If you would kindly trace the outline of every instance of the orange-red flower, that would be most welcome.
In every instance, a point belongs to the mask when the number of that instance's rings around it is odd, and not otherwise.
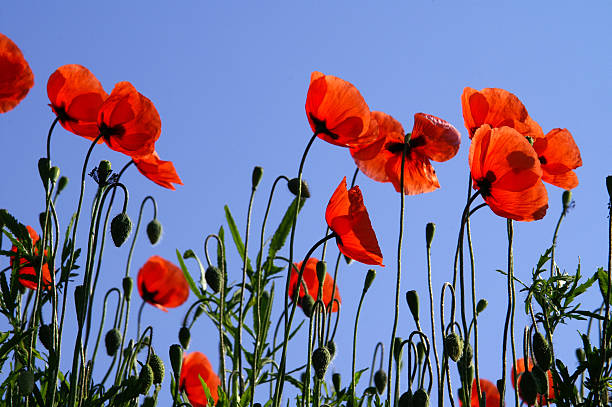
[[[220,384],[220,379],[214,371],[211,364],[206,356],[202,353],[197,351],[188,354],[184,357],[179,380],[179,387],[181,391],[185,391],[190,403],[195,407],[204,407],[208,404],[205,392],[201,383],[200,378],[205,382],[215,403],[218,401],[218,388]]]
[[[97,120],[99,110],[108,96],[98,79],[85,67],[75,64],[61,66],[51,75],[47,83],[47,92],[52,110],[57,116],[61,125],[67,130],[77,135],[93,140],[99,135]]]
[[[305,106],[308,120],[313,131],[319,138],[339,146],[350,147],[362,145],[373,141],[373,135],[368,131],[370,123],[370,110],[359,92],[352,84],[337,77],[316,72],[312,73]]]
[[[486,407],[499,407],[500,399],[500,395],[498,390],[496,386],[491,381],[484,379],[479,380],[481,390],[486,396]],[[471,395],[470,407],[479,407],[479,403],[476,383],[476,379],[473,380]],[[462,400],[460,398],[460,405],[463,406]]]
[[[537,154],[543,171],[542,180],[567,190],[575,188],[578,184],[578,179],[576,175],[572,170],[582,165],[580,152],[570,132],[566,129],[561,129],[557,128],[550,131],[543,137],[535,139],[533,147]]]
[[[304,284],[306,285],[308,294],[316,300],[318,298],[319,286],[319,280],[316,271],[316,266],[319,260],[311,257],[307,261],[303,274],[302,283],[300,290],[300,300],[305,296]],[[327,307],[332,301],[332,291],[334,287],[334,281],[330,274],[326,273],[322,289],[322,301]],[[297,285],[298,273],[302,266],[303,262],[295,263],[295,268],[292,268],[291,272],[289,293],[288,291],[289,298],[293,298]],[[341,299],[337,285],[335,288],[334,298],[341,304]],[[334,302],[331,311],[336,313],[339,305]],[[301,306],[300,301],[297,302]]]
[[[555,399],[555,393],[553,383],[552,374],[550,370],[547,371],[548,381],[548,392],[549,398],[544,395],[539,395],[537,398],[541,406],[548,405],[548,399]],[[516,364],[518,379],[520,385],[521,376],[525,370],[524,358],[516,359]],[[515,387],[514,376],[514,365],[511,370],[511,381],[513,388]],[[532,360],[529,358],[529,370],[531,371],[534,365]]]
[[[37,289],[37,272],[38,266],[32,263],[25,258],[21,257],[19,261],[18,280],[24,287],[32,289]],[[48,289],[52,282],[50,272],[47,263],[43,263],[42,268],[42,283],[44,289]],[[34,248],[34,258],[38,260],[39,250],[36,245],[39,240],[39,236],[31,226],[26,226],[32,241]],[[18,250],[16,246],[12,246],[11,251],[16,254],[10,258],[10,264],[13,268],[17,253]]]
[[[151,304],[164,311],[170,308],[179,306],[185,302],[189,295],[189,286],[180,268],[159,256],[151,256],[138,272],[137,282],[139,292],[143,300]]]
[[[382,265],[382,254],[375,234],[372,228],[369,216],[363,202],[363,198],[359,187],[355,186],[348,191],[345,176],[332,196],[327,206],[325,216],[328,226],[336,235],[336,241],[341,252],[347,257],[365,264],[376,265]]]
[[[495,88],[486,88],[479,91],[469,87],[465,87],[462,96],[462,107],[465,126],[469,132],[470,138],[472,138],[478,128],[484,124],[488,124],[493,128],[506,126],[514,128],[520,133],[527,137],[535,139],[543,135],[542,129],[528,114],[527,110],[519,99],[513,94],[503,89]]]
[[[34,79],[33,74],[28,64],[19,48],[7,37],[0,33],[0,113],[4,113],[14,108],[27,94],[34,84]]]
[[[538,157],[527,139],[511,127],[492,128],[486,123],[476,131],[470,147],[469,160],[474,189],[478,190],[493,212],[502,217],[522,221],[531,221],[540,219],[545,215],[548,205],[548,199],[546,189],[541,181],[542,171]]]
[[[138,170],[146,177],[160,186],[170,189],[175,190],[173,183],[183,185],[182,181],[177,174],[173,164],[171,161],[164,161],[160,159],[158,153],[154,152],[148,156],[138,157],[133,157],[133,160]]]
[[[102,105],[98,113],[97,120],[98,129],[104,140],[111,149],[133,157],[141,157],[154,153],[154,142],[159,138],[161,131],[161,120],[157,111],[151,101],[140,93],[128,82],[119,82],[115,86],[111,94]]]
[[[460,146],[460,134],[451,124],[432,115],[421,113],[415,114],[413,130],[407,148],[404,165],[404,194],[411,195],[432,191],[440,187],[437,177],[430,160],[442,162],[454,157]],[[401,168],[404,145],[404,130],[401,124],[391,116],[384,113],[375,111],[372,115],[371,121],[377,121],[376,130],[380,137],[370,144],[361,147],[351,148],[351,154],[360,170],[375,181],[392,183],[398,193],[401,188]]]

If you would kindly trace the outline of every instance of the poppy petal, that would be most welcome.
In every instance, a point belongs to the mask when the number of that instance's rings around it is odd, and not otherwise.
[[[493,212],[502,217],[519,221],[532,221],[541,219],[545,216],[548,206],[548,198],[546,188],[542,182],[538,182],[533,186],[523,191],[516,192],[505,190],[497,190],[484,200],[489,206]]]
[[[183,359],[179,381],[179,388],[186,393],[190,403],[195,407],[206,407],[207,403],[206,395],[201,383],[200,378],[205,382],[215,403],[218,401],[218,388],[220,384],[220,379],[214,371],[210,362],[204,354],[196,351],[185,355]]]
[[[418,145],[412,149],[422,154],[432,160],[442,162],[449,160],[456,155],[460,145],[460,134],[455,127],[446,121],[435,116],[423,113],[417,113],[414,117],[414,124],[411,137],[411,143]]]
[[[0,113],[5,113],[13,109],[28,93],[34,84],[34,77],[30,67],[23,55],[21,51],[13,41],[4,35],[0,33]]]
[[[495,384],[488,380],[484,379],[480,379],[479,382],[481,391],[486,398],[485,407],[499,407],[500,401],[500,395],[498,390]],[[470,407],[480,407],[479,403],[476,383],[476,379],[473,379],[472,389],[471,394]],[[463,406],[462,400],[459,398],[460,405]]]
[[[434,191],[440,187],[439,182],[434,169],[429,160],[424,156],[411,150],[406,157],[404,167],[404,194],[409,195],[414,195]],[[397,154],[389,160],[386,165],[386,173],[398,193],[401,189],[401,155]]]
[[[150,155],[142,157],[134,157],[133,160],[138,170],[146,177],[157,184],[168,189],[175,190],[174,184],[184,185],[177,174],[174,166],[171,161],[164,161],[160,159],[158,154],[155,152]]]
[[[319,287],[319,282],[316,271],[316,266],[319,260],[315,258],[309,258],[304,269],[302,279],[307,288],[309,295],[315,299],[318,299]],[[326,273],[322,289],[322,300],[326,306],[332,302],[332,294],[334,283],[332,276],[328,273]],[[302,266],[303,261],[295,264],[295,268],[291,268],[290,287],[288,293],[289,298],[292,299],[297,287],[298,272]],[[336,285],[334,297],[341,304],[341,299],[338,288]],[[338,305],[335,301],[330,312],[338,312]],[[300,290],[300,300],[305,294],[303,287]],[[300,302],[297,304],[301,306]]]
[[[547,182],[565,189],[572,189],[578,185],[578,180],[575,174],[572,170],[582,166],[582,161],[579,150],[570,132],[566,129],[557,129],[552,130],[543,137],[535,140],[533,147],[535,150],[542,164],[543,174],[543,180]]]
[[[137,287],[143,300],[165,311],[168,308],[178,307],[186,301],[189,295],[189,287],[181,269],[169,261],[159,256],[151,256],[138,272],[137,281]]]

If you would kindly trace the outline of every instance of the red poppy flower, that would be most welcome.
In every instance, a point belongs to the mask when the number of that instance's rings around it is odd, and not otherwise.
[[[527,139],[511,127],[492,128],[487,123],[477,130],[470,146],[469,161],[474,189],[478,190],[493,212],[502,217],[522,221],[531,221],[540,219],[545,215],[548,205],[548,199],[545,187],[541,181],[542,171],[537,155]]]
[[[553,383],[552,374],[550,370],[547,371],[549,389],[548,391],[549,397],[547,398],[545,395],[539,395],[537,398],[541,406],[548,405],[548,399],[555,399],[555,393]],[[516,364],[519,384],[520,384],[521,376],[525,369],[524,358],[519,358],[521,359],[517,359]],[[513,388],[515,387],[514,376],[514,365],[511,371],[511,381]],[[529,370],[531,371],[533,368],[533,361],[529,358]]]
[[[19,48],[7,37],[0,33],[0,113],[4,113],[13,109],[27,94],[34,84],[34,79],[33,74],[28,64]]]
[[[173,183],[183,185],[182,181],[177,174],[173,164],[171,161],[164,161],[159,158],[157,152],[154,152],[148,156],[138,157],[134,157],[133,160],[137,168],[143,175],[159,185],[168,189],[175,190]]]
[[[438,180],[429,159],[442,162],[454,157],[460,146],[460,134],[450,123],[429,114],[417,113],[415,116],[413,130],[409,141],[404,166],[404,194],[411,195],[432,191],[440,187]],[[391,182],[399,193],[401,186],[401,164],[404,145],[404,130],[400,123],[391,116],[381,112],[372,112],[372,120],[377,122],[376,130],[380,137],[370,145],[350,149],[356,164],[363,173],[376,181],[383,182]]]
[[[363,198],[359,187],[355,186],[347,191],[346,177],[344,177],[332,196],[327,206],[325,216],[328,226],[336,235],[336,240],[340,251],[347,257],[365,264],[376,265],[382,265],[382,254],[375,234],[372,228],[369,216],[363,202]]]
[[[38,266],[33,264],[25,258],[21,257],[19,261],[18,280],[24,287],[32,289],[37,289],[37,272]],[[44,289],[48,289],[51,285],[52,281],[49,269],[47,263],[43,263],[42,268],[42,283]],[[38,256],[39,251],[36,245],[39,240],[39,236],[31,226],[26,226],[32,241],[34,248],[34,257]],[[16,259],[18,250],[16,246],[12,246],[11,251],[16,254],[10,258],[10,264],[13,268],[15,259]]]
[[[154,153],[154,142],[159,138],[161,131],[161,119],[152,102],[141,94],[128,82],[119,82],[115,86],[111,94],[101,107],[98,113],[97,122],[99,131],[109,148],[133,157],[141,157]]]
[[[306,99],[306,111],[309,123],[312,129],[318,137],[328,142],[339,146],[348,147],[356,146],[372,142],[372,134],[368,132],[370,121],[370,111],[359,91],[350,83],[334,76],[326,75],[316,71],[311,74],[311,80]]]
[[[167,311],[166,307],[171,308],[179,306],[185,302],[189,295],[189,289],[188,284],[180,268],[159,256],[151,256],[139,271],[137,279],[138,289],[143,300],[151,304],[164,311]]]
[[[535,139],[543,135],[542,129],[534,120],[530,118],[526,109],[519,99],[513,94],[505,90],[496,88],[486,88],[479,91],[469,87],[465,87],[462,96],[462,107],[465,126],[469,131],[470,138],[472,138],[478,128],[484,124],[488,124],[493,128],[506,126],[514,128],[520,133],[527,137]]]
[[[218,401],[218,388],[220,384],[220,379],[214,371],[211,364],[206,356],[203,353],[195,351],[184,356],[179,382],[179,387],[181,391],[185,391],[190,403],[195,407],[204,407],[208,404],[205,392],[201,383],[200,378],[205,382],[215,403]]]
[[[302,282],[302,286],[300,289],[300,300],[305,296],[304,285],[306,285],[308,292],[308,294],[316,300],[318,298],[319,286],[319,282],[316,271],[316,266],[319,260],[315,258],[308,258],[303,274]],[[322,295],[322,300],[327,307],[332,301],[332,293],[334,281],[330,274],[327,272],[323,282]],[[290,286],[288,294],[289,298],[293,298],[297,287],[298,271],[301,269],[303,261],[295,264],[295,268],[292,268],[290,280]],[[337,285],[335,288],[334,298],[341,304],[341,299]],[[335,301],[332,306],[332,312],[337,312],[338,308],[338,304]],[[298,305],[300,305],[300,301],[298,301]]]
[[[61,66],[51,75],[47,83],[47,92],[50,102],[50,106],[59,119],[60,124],[67,130],[77,135],[93,140],[99,135],[97,120],[99,110],[108,96],[97,78],[86,68],[80,65],[72,64]]]
[[[500,401],[500,395],[498,390],[495,384],[488,380],[484,379],[479,380],[481,390],[486,396],[486,407],[499,407]],[[470,407],[479,407],[479,403],[476,383],[476,379],[473,380],[471,395]],[[460,398],[460,405],[463,406],[462,400]]]
[[[552,129],[545,137],[537,138],[534,142],[533,147],[537,154],[543,171],[542,180],[567,190],[575,188],[578,184],[578,179],[576,175],[572,170],[582,165],[580,152],[571,134],[567,129]]]

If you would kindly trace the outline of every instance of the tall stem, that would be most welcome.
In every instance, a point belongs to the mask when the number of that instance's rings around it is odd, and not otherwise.
[[[436,365],[437,380],[438,402],[438,407],[443,407],[443,383],[441,377],[440,367],[438,354],[437,350],[436,339],[436,333],[434,309],[434,303],[432,281],[431,252],[431,246],[428,241],[426,245],[427,257],[428,283],[430,302],[430,309],[431,327],[433,347]]]

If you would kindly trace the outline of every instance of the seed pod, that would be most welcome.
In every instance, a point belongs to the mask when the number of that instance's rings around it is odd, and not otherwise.
[[[116,247],[120,247],[128,238],[131,232],[132,226],[132,222],[126,212],[122,212],[114,217],[111,223],[111,236],[114,243]]]
[[[252,189],[255,190],[260,182],[262,178],[263,174],[263,168],[259,166],[255,166],[253,170],[252,175]]]
[[[406,300],[411,312],[414,319],[416,324],[418,324],[419,318],[419,298],[418,294],[415,290],[411,290],[407,292],[406,293]]]
[[[52,329],[50,325],[41,325],[39,329],[39,333],[38,336],[41,343],[47,350],[51,350],[52,346]]]
[[[148,237],[151,244],[155,245],[160,241],[162,232],[163,229],[161,223],[156,219],[154,219],[148,223],[146,231]]]
[[[131,297],[132,290],[133,286],[133,280],[132,278],[128,276],[129,277],[124,277],[122,281],[122,285],[124,293],[124,297],[129,300]]]
[[[541,333],[535,332],[532,338],[532,345],[535,359],[537,364],[542,370],[546,371],[551,368],[552,360],[552,352],[549,345],[547,341]]]
[[[538,392],[538,387],[535,379],[532,373],[527,370],[519,376],[519,394],[524,402],[529,405],[533,405],[536,400]]]
[[[331,361],[331,357],[330,353],[326,347],[318,347],[312,354],[312,364],[315,371],[316,376],[319,380],[323,379],[329,365]]]
[[[326,347],[331,356],[331,360],[333,360],[337,354],[337,346],[335,342],[336,341],[331,340],[327,342]]]
[[[206,270],[205,275],[205,279],[208,285],[214,293],[219,293],[220,289],[223,282],[223,276],[220,269],[214,266],[209,266]]]
[[[153,373],[153,384],[162,384],[165,374],[165,366],[163,360],[156,354],[151,354],[149,361],[149,365],[151,366]]]
[[[107,354],[110,356],[114,356],[118,349],[120,345],[121,341],[121,335],[120,331],[116,328],[115,328],[108,331],[105,337],[105,343]]]
[[[313,309],[315,302],[314,298],[307,293],[300,299],[300,304],[303,311],[305,315],[309,318],[312,316]]]
[[[149,364],[146,364],[142,366],[138,379],[139,393],[143,395],[147,394],[152,384],[153,384],[154,376],[153,370]]]
[[[145,397],[143,401],[142,407],[155,407],[156,403],[156,399],[154,397],[150,396],[146,397]]]
[[[376,271],[373,269],[369,269],[366,276],[364,284],[363,291],[366,292],[368,291],[376,276]]]
[[[435,229],[436,227],[435,223],[434,223],[429,222],[426,226],[426,242],[427,248],[430,248],[435,234]]]
[[[422,388],[419,388],[414,394],[412,398],[412,406],[415,407],[428,407],[430,402],[428,393]]]
[[[298,178],[294,178],[290,180],[289,180],[287,185],[289,190],[293,195],[297,196],[298,194],[298,188],[300,183]],[[304,198],[308,198],[311,196],[307,182],[303,179],[301,181],[301,197]]]
[[[375,372],[374,377],[374,383],[378,394],[382,395],[386,387],[387,381],[387,376],[386,372],[382,369],[380,369]]]
[[[181,345],[184,349],[188,349],[190,342],[190,329],[184,326],[180,328],[178,336],[179,336],[179,341]]]
[[[484,311],[486,308],[488,304],[488,301],[485,299],[480,299],[478,303],[476,308],[477,314],[478,314]]]
[[[56,194],[58,194],[62,192],[65,188],[67,185],[69,180],[68,177],[64,176],[61,176],[59,179],[56,189]]]
[[[176,377],[179,377],[182,365],[183,359],[183,350],[181,346],[177,344],[172,344],[169,349],[169,355],[173,371]]]
[[[464,345],[462,338],[456,333],[452,332],[445,337],[444,342],[444,350],[447,356],[456,363],[460,359],[463,353],[463,349]]]
[[[106,160],[102,160],[96,169],[97,181],[100,185],[106,185],[106,183],[108,179],[112,172],[111,165],[110,161]]]
[[[413,407],[412,393],[409,389],[401,395],[399,401],[399,407]]]

